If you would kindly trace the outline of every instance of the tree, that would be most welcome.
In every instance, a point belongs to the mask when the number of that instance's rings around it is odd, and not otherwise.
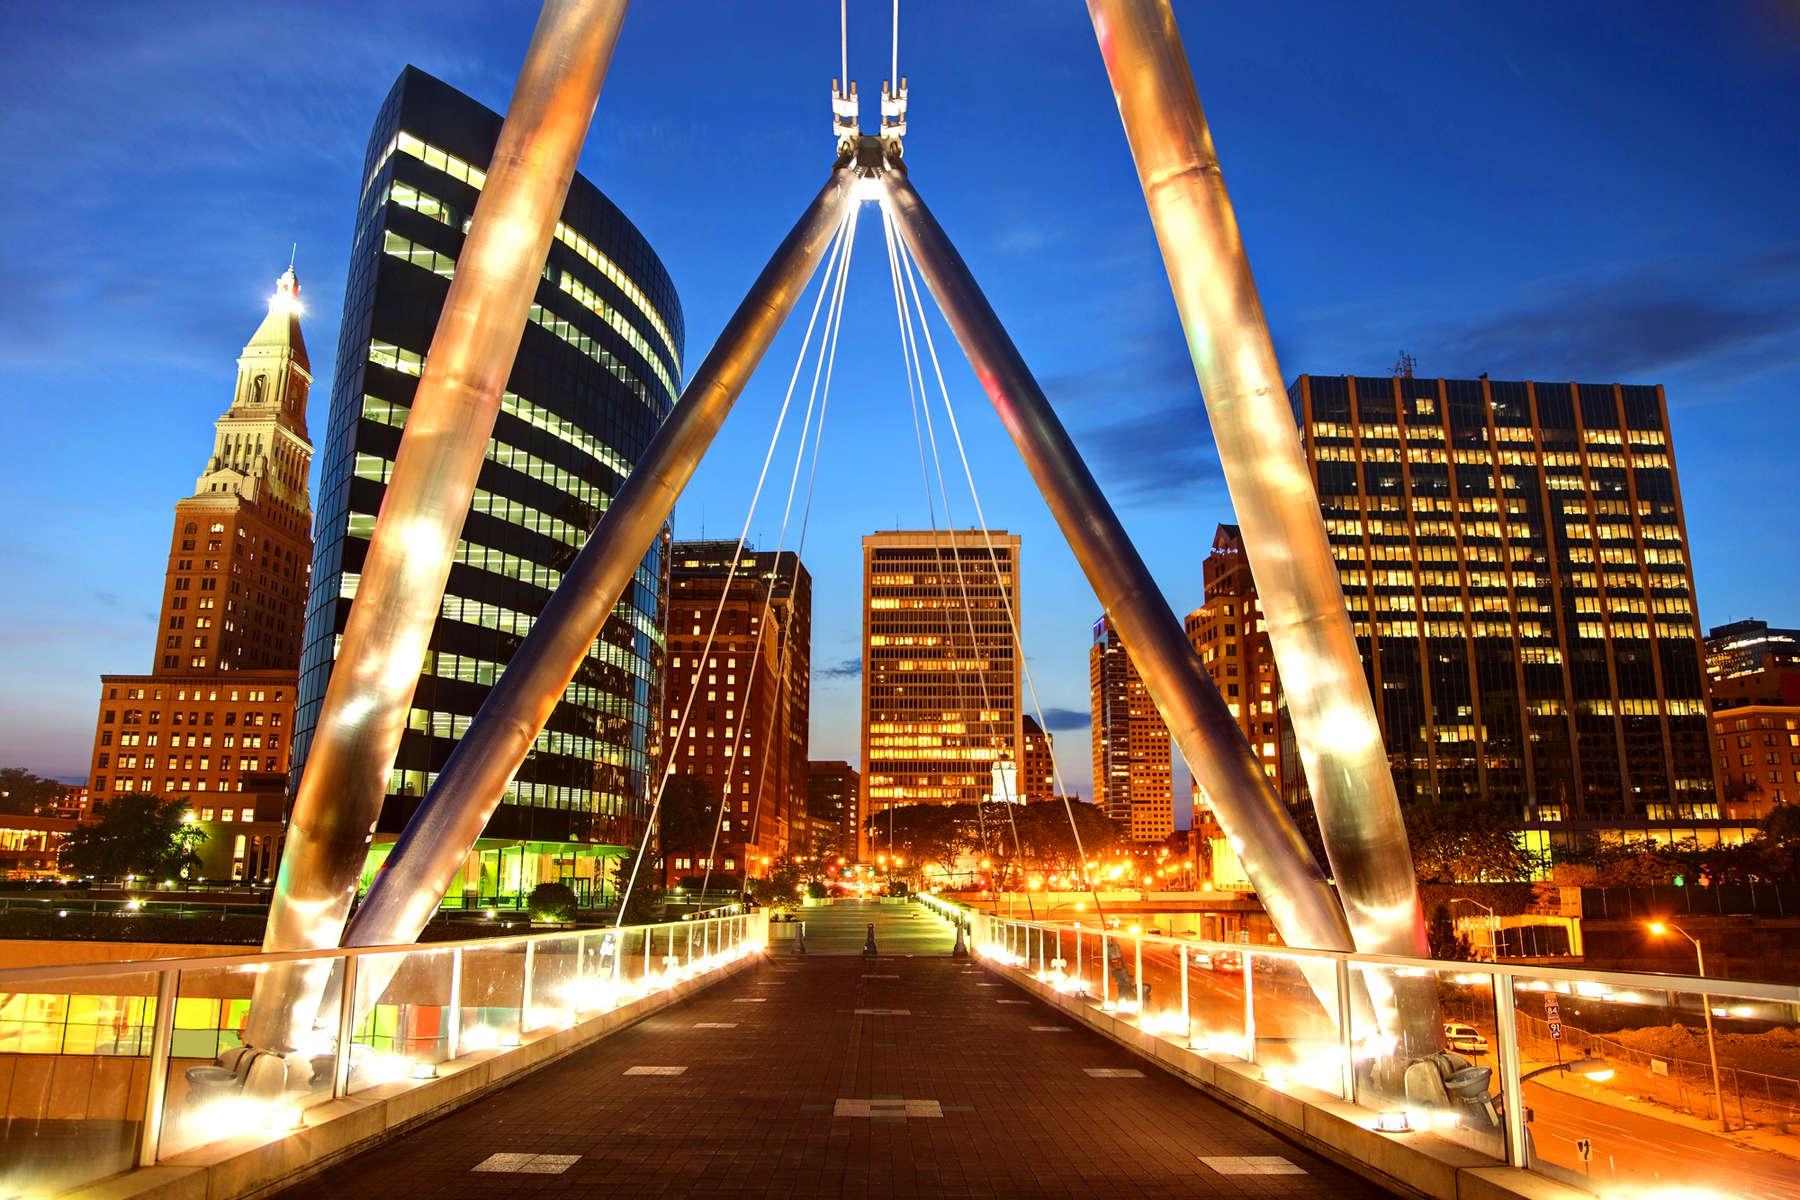
[[[561,882],[543,882],[535,886],[529,896],[527,906],[535,920],[565,922],[572,920],[576,906],[577,898],[572,888]]]
[[[645,871],[638,871],[635,886],[632,885],[633,872],[639,856],[637,848],[633,847],[624,854],[612,859],[611,878],[615,899],[625,897],[627,888],[631,888],[629,897],[625,900],[622,924],[642,924],[650,922],[654,917],[661,890],[653,880],[647,879]]]
[[[186,800],[177,799],[160,802],[148,795],[125,795],[97,806],[98,821],[80,826],[64,840],[61,850],[62,866],[73,873],[103,877],[139,875],[157,878],[186,877],[201,865],[194,849],[206,840],[206,833],[188,820],[191,814]]]
[[[1119,826],[1093,803],[1071,801],[1066,811],[1062,799],[1028,802],[1014,812],[1014,821],[1018,829],[1025,868],[1032,870],[1067,872],[1079,878],[1083,867],[1083,854],[1091,862],[1115,850],[1120,840]],[[1075,829],[1071,830],[1070,813],[1074,816]],[[1076,830],[1079,834],[1079,850],[1077,846]]]
[[[37,815],[59,805],[64,785],[56,780],[38,776],[18,768],[0,768],[0,813],[12,815]]]
[[[928,863],[939,866],[945,873],[954,872],[958,858],[967,850],[979,848],[979,839],[969,835],[977,822],[974,807],[969,804],[916,804],[898,806],[870,816],[865,822],[871,850],[908,859],[921,866]]]
[[[1476,958],[1468,935],[1457,932],[1447,904],[1440,903],[1433,909],[1427,928],[1429,957],[1442,960],[1471,961]]]
[[[1507,882],[1531,878],[1541,865],[1537,857],[1524,847],[1522,823],[1500,804],[1475,799],[1458,801],[1418,802],[1401,806],[1418,879],[1427,882]]]

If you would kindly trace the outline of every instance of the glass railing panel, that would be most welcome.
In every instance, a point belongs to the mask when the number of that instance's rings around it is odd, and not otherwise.
[[[519,1045],[525,1031],[526,1018],[524,1009],[526,943],[520,941],[488,946],[464,946],[461,978],[458,1052],[463,1055]]]
[[[1254,1043],[1250,1050],[1265,1079],[1274,1082],[1293,1080],[1343,1099],[1345,1088],[1345,1054],[1339,1030],[1338,978],[1335,960],[1294,955],[1247,947],[1230,958],[1238,960],[1238,986],[1248,988]],[[1247,961],[1249,968],[1247,979],[1241,965]]]
[[[1372,1123],[1428,1131],[1501,1162],[1507,1161],[1503,1087],[1504,1064],[1498,1059],[1493,976],[1474,964],[1422,967],[1390,967],[1356,963],[1351,966],[1352,1052],[1355,1065],[1355,1103],[1372,1113]]]
[[[1800,1198],[1800,1174],[1785,1130],[1800,1118],[1800,1013],[1792,1000],[1757,998],[1758,989],[1721,983],[1718,991],[1707,993],[1520,975],[1514,989],[1519,1061],[1533,1170],[1603,1192],[1693,1191],[1698,1194]]]
[[[420,1081],[435,1077],[438,1066],[450,1057],[450,1039],[454,1024],[453,993],[457,986],[455,952],[451,949],[421,949],[397,953],[364,955],[357,958],[357,1022],[348,1052],[346,1094],[405,1080]]]
[[[569,933],[535,940],[532,955],[531,986],[525,1024],[528,1030],[571,1026],[579,1020],[584,999],[581,987],[582,944],[585,934]]]
[[[299,1043],[283,1065],[260,1067],[253,1087],[245,1087],[246,1062],[234,1061],[231,1052],[242,1046],[244,1024],[265,969],[259,966],[194,967],[180,971],[177,981],[167,1081],[162,1100],[162,1127],[157,1156],[162,1159],[215,1141],[246,1135],[273,1136],[297,1125],[304,1110],[331,1099],[337,1013],[343,969],[341,960],[315,959],[289,964],[311,1019],[300,1021]]]
[[[0,1098],[5,1105],[0,1127],[0,1195],[48,1195],[130,1169],[137,1159],[158,990],[156,972],[82,977],[72,975],[49,982],[18,985],[15,990],[0,991]]]
[[[1245,1023],[1246,1013],[1242,950],[1220,948],[1217,944],[1203,943],[1187,945],[1186,976],[1188,999],[1188,1039],[1192,1048],[1220,1056],[1247,1059],[1250,1052]]]

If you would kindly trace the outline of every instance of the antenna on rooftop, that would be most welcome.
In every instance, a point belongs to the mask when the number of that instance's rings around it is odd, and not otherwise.
[[[1402,350],[1392,369],[1392,373],[1395,377],[1404,378],[1413,378],[1415,373],[1416,360],[1413,356]]]

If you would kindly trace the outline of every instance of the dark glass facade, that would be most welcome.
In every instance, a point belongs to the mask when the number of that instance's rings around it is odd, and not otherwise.
[[[681,310],[667,273],[643,237],[590,182],[575,176],[510,376],[378,824],[379,844],[403,828],[599,517],[668,412],[678,391],[684,335]],[[349,268],[319,493],[317,547],[306,621],[295,745],[295,771],[303,770],[312,732],[419,375],[502,121],[496,113],[409,66],[385,100],[368,145]],[[472,898],[506,894],[545,878],[592,877],[570,865],[596,845],[623,845],[645,817],[647,785],[657,758],[667,536],[650,553],[544,729],[487,830],[479,872],[471,865],[460,885]]]
[[[1673,832],[1720,819],[1711,758],[1700,633],[1664,397],[1659,387],[1498,381],[1301,376],[1290,389],[1401,799],[1483,797],[1499,800],[1547,832],[1606,827]]]

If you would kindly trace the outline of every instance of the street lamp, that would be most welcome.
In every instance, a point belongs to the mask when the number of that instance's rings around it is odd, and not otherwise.
[[[1712,1007],[1709,995],[1702,991],[1703,1010],[1716,1103],[1722,1130],[1729,1132],[1730,1128],[1723,1103],[1721,1080],[1717,1062],[1715,1038],[1711,1013]],[[1703,948],[1699,940],[1672,923],[1652,922],[1648,927],[1650,934],[1661,937],[1667,932],[1674,932],[1687,939],[1696,949],[1698,977],[1707,978]]]
[[[1497,922],[1495,912],[1493,908],[1478,901],[1465,897],[1455,897],[1449,902],[1453,905],[1457,903],[1466,903],[1480,908],[1486,913],[1488,931],[1490,936],[1489,945],[1489,951],[1493,961],[1498,962],[1497,943]]]

